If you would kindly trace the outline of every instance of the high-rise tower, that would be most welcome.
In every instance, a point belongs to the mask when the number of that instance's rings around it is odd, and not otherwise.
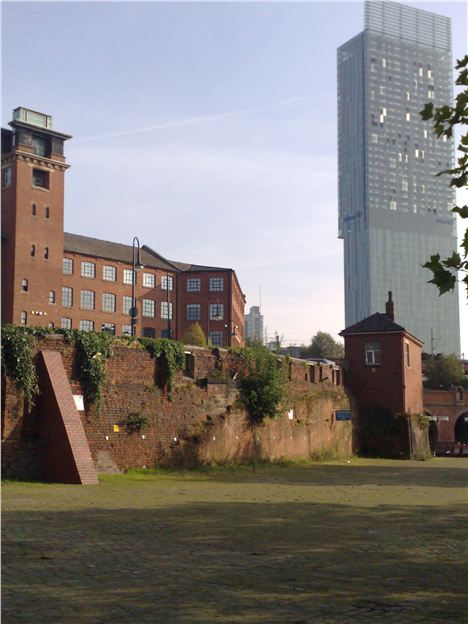
[[[350,326],[377,311],[388,290],[393,291],[399,323],[425,343],[424,350],[460,354],[458,291],[440,297],[435,286],[427,283],[432,274],[421,266],[436,252],[447,258],[457,248],[455,215],[450,211],[456,201],[447,176],[436,177],[437,173],[453,165],[454,141],[435,137],[430,122],[422,122],[419,112],[430,100],[437,106],[452,102],[452,67],[450,22],[448,18],[395,3],[372,0],[365,2],[365,30],[338,48],[339,233],[344,241],[344,261],[346,326]]]

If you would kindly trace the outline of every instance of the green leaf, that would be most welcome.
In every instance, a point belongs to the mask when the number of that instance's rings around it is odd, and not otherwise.
[[[459,254],[455,251],[454,251],[452,255],[441,263],[448,268],[458,269],[460,268],[461,262],[461,258]]]
[[[423,110],[422,109],[419,113],[423,120],[428,120],[432,118],[433,116],[433,110],[434,106],[433,103],[426,103]]]
[[[452,210],[452,212],[459,214],[461,218],[466,219],[464,218],[468,218],[468,205],[465,205],[461,207],[455,206]]]

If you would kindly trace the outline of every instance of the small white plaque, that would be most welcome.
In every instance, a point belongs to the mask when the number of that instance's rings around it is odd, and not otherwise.
[[[73,396],[75,403],[76,409],[79,411],[85,411],[84,404],[83,395],[73,395]]]
[[[288,418],[291,420],[295,419],[294,418],[294,411],[295,410],[292,409],[288,410]]]

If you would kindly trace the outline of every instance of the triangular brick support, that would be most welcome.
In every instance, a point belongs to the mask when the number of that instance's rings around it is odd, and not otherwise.
[[[70,385],[60,353],[55,351],[40,351],[38,364],[41,394],[38,404],[38,410],[40,426],[40,436],[44,443],[44,477],[50,480],[64,483],[91,484],[98,484],[98,478],[82,423],[76,407]]]

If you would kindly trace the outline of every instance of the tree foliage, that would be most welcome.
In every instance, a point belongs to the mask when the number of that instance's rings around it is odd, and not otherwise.
[[[191,345],[196,346],[207,346],[207,341],[204,333],[202,328],[199,323],[193,323],[185,332],[181,339],[182,343]]]
[[[452,137],[455,126],[468,126],[468,82],[468,54],[462,59],[457,62],[456,69],[460,72],[455,84],[464,88],[456,97],[454,106],[445,105],[440,107],[434,107],[434,103],[428,103],[420,113],[423,120],[433,120],[434,134],[439,138],[443,136]],[[468,297],[468,228],[466,228],[461,246],[461,253],[455,250],[450,257],[442,260],[439,253],[434,254],[423,266],[433,272],[433,278],[429,281],[437,286],[440,295],[454,290],[457,279],[457,270],[463,273],[462,281],[465,285]],[[442,171],[438,175],[447,174],[453,176],[449,185],[458,188],[466,188],[468,184],[468,132],[463,132],[458,147],[459,154],[456,167]],[[468,205],[456,206],[451,210],[464,219],[468,219]]]
[[[285,397],[286,387],[286,380],[281,362],[265,347],[256,346],[236,350],[238,356],[246,362],[248,367],[248,374],[242,378],[240,384],[242,396],[253,424],[258,425],[266,418],[273,418],[279,414],[280,407]]]
[[[463,365],[461,361],[454,355],[438,355],[427,360],[425,368],[425,386],[429,388],[436,389],[443,388],[447,390],[454,385],[464,384],[465,379]]]
[[[306,358],[309,357],[317,357],[333,359],[334,358],[340,358],[344,357],[344,347],[342,343],[335,341],[333,337],[329,333],[318,331],[311,340],[310,346],[304,347],[301,351],[301,356]]]

